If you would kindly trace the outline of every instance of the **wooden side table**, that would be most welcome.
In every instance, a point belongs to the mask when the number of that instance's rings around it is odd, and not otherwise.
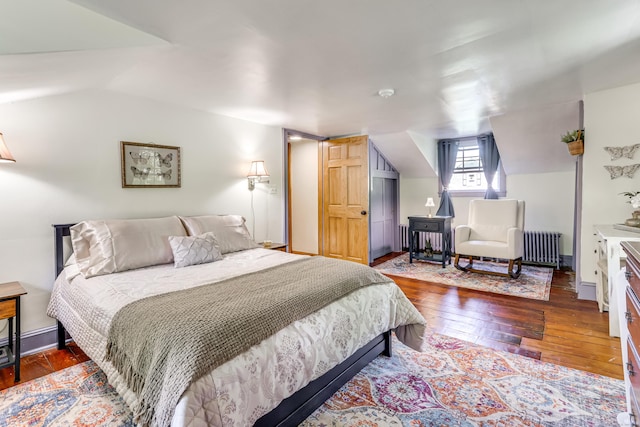
[[[8,345],[2,347],[9,358],[0,364],[0,368],[8,367],[14,365],[14,383],[20,380],[20,329],[21,322],[20,315],[20,295],[28,294],[18,281],[0,284],[0,319],[7,319],[8,323]],[[14,320],[15,322],[15,340],[14,337]]]
[[[284,252],[288,251],[287,250],[287,244],[285,243],[278,243],[274,242],[268,243],[262,242],[260,243],[259,243],[262,247],[266,249],[277,250]]]
[[[441,263],[444,269],[447,262],[451,265],[451,234],[451,216],[435,216],[431,217],[425,216],[409,216],[409,244],[410,264],[414,258],[426,261],[433,261]],[[434,253],[427,255],[419,252],[417,246],[417,232],[423,232],[438,233],[442,235],[442,250],[440,254]]]

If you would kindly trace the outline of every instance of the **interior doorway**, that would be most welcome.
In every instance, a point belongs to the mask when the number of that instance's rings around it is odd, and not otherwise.
[[[366,136],[336,139],[331,139],[284,128],[285,202],[285,223],[286,241],[290,252],[302,254],[333,256],[365,263],[390,252],[399,250],[398,215],[399,209],[399,173]],[[332,179],[343,184],[339,191],[337,186],[331,184]],[[335,211],[344,211],[344,215],[337,216]],[[355,247],[360,247],[362,251],[356,251]]]
[[[320,163],[319,142],[328,138],[288,129],[284,129],[285,176],[287,181],[285,188],[286,241],[290,252],[299,254],[314,255],[320,254],[320,218],[319,171]]]

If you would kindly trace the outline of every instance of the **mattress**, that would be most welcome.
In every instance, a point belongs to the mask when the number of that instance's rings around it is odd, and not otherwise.
[[[391,279],[389,283],[371,286],[357,291],[290,325],[242,354],[218,367],[192,384],[182,396],[176,408],[171,426],[243,426],[250,425],[274,408],[283,400],[351,355],[359,348],[384,331],[398,327],[398,337],[414,348],[419,348],[425,321]],[[222,261],[176,269],[170,264],[84,279],[71,264],[56,279],[47,314],[61,321],[76,342],[103,370],[111,383],[129,406],[135,407],[137,399],[111,364],[105,361],[106,340],[111,320],[116,312],[126,304],[145,297],[215,282],[295,260],[301,256],[259,248],[227,254]]]

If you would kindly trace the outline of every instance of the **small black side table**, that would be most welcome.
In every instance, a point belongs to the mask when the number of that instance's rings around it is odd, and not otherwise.
[[[18,281],[0,284],[0,319],[8,319],[8,342],[6,346],[2,347],[5,351],[7,355],[7,359],[0,363],[0,368],[8,367],[14,365],[14,382],[18,382],[20,378],[20,296],[27,293]],[[14,338],[14,319],[15,321],[15,341]]]
[[[419,260],[441,262],[444,269],[447,262],[451,265],[451,221],[452,217],[448,216],[435,216],[431,217],[425,216],[409,216],[409,244],[410,264],[414,258]],[[418,251],[418,244],[417,233],[420,232],[438,233],[442,235],[442,250],[440,254],[434,253],[427,255]]]

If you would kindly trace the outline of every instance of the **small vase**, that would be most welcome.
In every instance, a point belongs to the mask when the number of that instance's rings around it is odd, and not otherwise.
[[[632,213],[633,218],[628,218],[630,219],[625,220],[625,225],[633,227],[640,227],[640,211],[637,210],[633,212]]]

